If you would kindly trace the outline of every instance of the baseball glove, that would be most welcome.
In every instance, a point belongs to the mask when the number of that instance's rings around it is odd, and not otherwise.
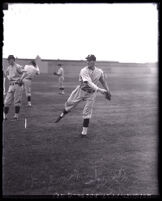
[[[111,99],[111,93],[107,91],[104,93],[106,99],[110,101]]]
[[[54,72],[53,75],[57,75],[57,72]]]
[[[94,90],[86,84],[83,84],[81,87],[82,90],[89,93],[94,93],[96,91]]]
[[[18,79],[15,83],[19,85],[20,86],[24,85],[23,84],[23,81],[19,80]]]

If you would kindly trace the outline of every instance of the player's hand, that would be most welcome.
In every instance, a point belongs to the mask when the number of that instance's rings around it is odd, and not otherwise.
[[[21,86],[23,85],[23,81],[20,79],[16,81],[16,85],[17,83],[20,87]]]
[[[98,91],[102,94],[103,94],[104,96],[107,91],[105,89],[99,88],[98,87]]]
[[[105,98],[110,101],[111,99],[111,95],[110,91],[106,91],[105,94]]]

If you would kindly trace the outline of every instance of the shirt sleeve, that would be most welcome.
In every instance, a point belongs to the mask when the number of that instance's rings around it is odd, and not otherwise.
[[[3,65],[3,75],[5,78],[6,74],[8,67],[5,71],[5,67]]]
[[[4,73],[7,77],[9,74],[9,68],[8,66],[5,72],[4,70]]]
[[[40,74],[40,70],[38,66],[36,66],[37,74]]]
[[[80,76],[83,82],[88,82],[88,86],[95,90],[95,91],[99,89],[98,88],[97,85],[93,83],[90,77],[86,71],[82,70],[81,69]]]
[[[62,74],[62,69],[58,69],[57,74],[61,76]]]
[[[101,78],[105,79],[104,78],[104,74],[103,70],[100,69],[101,73],[100,79]]]
[[[17,65],[17,68],[16,66],[18,73],[22,74],[24,71],[25,71],[23,67],[19,65]]]
[[[83,82],[87,81],[87,82],[91,81],[92,83],[92,81],[90,77],[86,71],[82,70],[80,72],[80,76]]]

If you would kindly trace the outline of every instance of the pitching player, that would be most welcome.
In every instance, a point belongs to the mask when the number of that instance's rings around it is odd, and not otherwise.
[[[109,101],[111,98],[111,94],[107,83],[104,77],[104,75],[103,71],[95,66],[96,58],[94,55],[89,55],[85,58],[87,59],[87,66],[81,69],[79,77],[80,85],[77,86],[72,92],[70,96],[66,102],[65,105],[63,112],[60,115],[55,122],[56,123],[60,121],[64,116],[66,114],[72,110],[79,102],[84,101],[85,101],[85,105],[83,111],[83,127],[81,135],[86,136],[87,134],[89,123],[92,116],[92,112],[94,103],[97,93],[98,92],[105,95],[105,96]],[[104,88],[105,89],[100,88],[97,86],[99,82],[101,83]]]
[[[8,91],[4,100],[4,110],[3,117],[6,121],[9,110],[9,106],[11,105],[12,101],[13,97],[14,99],[15,113],[14,117],[17,121],[20,110],[21,103],[22,97],[22,84],[20,81],[20,79],[24,71],[22,66],[21,66],[15,62],[15,58],[13,55],[9,55],[8,57],[8,61],[9,65],[6,71],[6,75],[9,81],[9,86]]]
[[[35,76],[40,74],[40,71],[38,66],[37,66],[35,61],[33,60],[28,64],[30,65],[25,65],[24,70],[24,72],[20,80],[22,83],[23,81],[26,96],[27,98],[28,106],[31,106],[31,90],[32,80]]]
[[[63,65],[59,64],[56,66],[58,67],[57,72],[54,72],[53,74],[58,76],[59,78],[59,86],[60,92],[59,93],[63,95],[65,94],[64,91],[64,70],[61,66]]]

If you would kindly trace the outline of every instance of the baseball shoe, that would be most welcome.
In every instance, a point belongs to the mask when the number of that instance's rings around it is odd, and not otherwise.
[[[62,118],[60,115],[56,120],[55,123],[59,122]]]
[[[59,92],[60,95],[64,95],[66,93],[62,92]]]
[[[15,114],[13,118],[15,119],[13,120],[18,120],[18,114]]]
[[[87,135],[87,133],[82,132],[81,135],[81,137],[86,137]]]
[[[83,138],[87,137],[87,134],[81,134],[82,139]]]
[[[7,120],[7,116],[4,112],[3,115],[3,120]]]
[[[59,116],[56,120],[55,123],[59,122],[59,121],[69,112],[65,111],[65,108],[64,110]]]
[[[28,102],[27,106],[29,107],[33,106],[31,104],[31,102]]]

